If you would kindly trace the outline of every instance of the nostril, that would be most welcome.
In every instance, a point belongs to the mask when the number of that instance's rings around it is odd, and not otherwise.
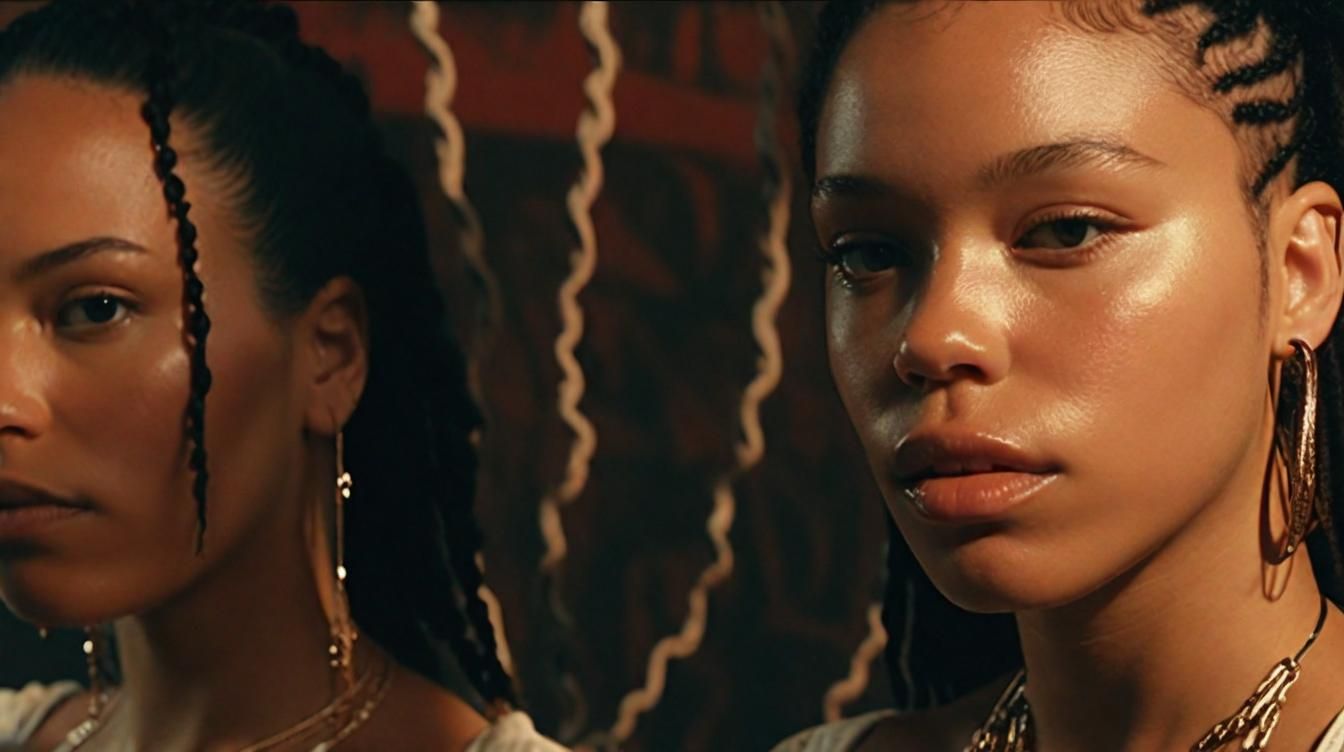
[[[5,390],[0,390],[0,436],[15,434],[21,436],[31,437],[40,433],[49,415],[48,411],[41,400],[30,395],[4,393]]]

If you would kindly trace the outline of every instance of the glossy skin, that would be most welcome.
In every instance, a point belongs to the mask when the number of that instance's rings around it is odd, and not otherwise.
[[[127,612],[138,612],[178,595],[209,570],[217,570],[257,533],[277,525],[282,514],[294,518],[294,505],[267,503],[268,499],[297,497],[303,477],[288,470],[305,465],[303,368],[289,327],[269,319],[260,309],[244,239],[228,227],[229,218],[210,197],[205,177],[189,162],[182,169],[205,252],[200,271],[217,324],[207,343],[215,384],[207,399],[207,439],[213,469],[209,532],[203,557],[194,555],[195,513],[185,455],[182,409],[188,399],[188,355],[181,329],[181,271],[174,255],[173,231],[133,117],[121,101],[95,88],[82,93],[47,81],[20,81],[3,89],[2,111],[27,115],[4,117],[0,201],[3,358],[4,474],[92,505],[91,512],[6,547],[1,585],[7,602],[34,622],[69,625],[98,623]],[[44,251],[103,235],[121,238],[148,251],[105,251],[28,278],[16,279],[17,269]],[[127,302],[81,304],[79,299],[104,292]],[[71,120],[120,126],[95,129],[76,128]],[[62,117],[57,105],[68,105],[73,116]]]
[[[1240,146],[1221,116],[1179,92],[1132,35],[1089,33],[1063,23],[1051,3],[973,3],[881,9],[853,37],[835,69],[818,128],[813,218],[821,247],[836,262],[827,272],[827,322],[831,370],[891,513],[925,570],[947,598],[972,611],[1016,611],[1033,684],[1030,693],[1044,749],[1148,749],[1186,747],[1240,703],[1274,662],[1300,646],[1316,616],[1316,586],[1304,554],[1278,601],[1263,596],[1261,523],[1280,530],[1279,499],[1262,500],[1272,421],[1269,386],[1294,336],[1319,346],[1340,308],[1340,274],[1333,245],[1341,201],[1329,185],[1276,186],[1266,236],[1268,284],[1264,310],[1256,230],[1239,191]],[[975,518],[932,520],[909,501],[896,471],[897,451],[910,436],[931,433],[994,436],[1050,466],[1059,476],[1025,501]],[[1298,749],[1344,701],[1344,683],[1328,680],[1319,707],[1284,713],[1284,749]],[[1195,702],[1184,698],[1193,675],[1227,688]],[[1208,643],[1258,646],[1241,666]],[[967,735],[987,708],[976,705],[957,727]],[[1338,657],[1336,622],[1321,641]]]
[[[310,504],[331,499],[336,428],[350,417],[363,388],[367,369],[366,322],[361,293],[349,279],[332,280],[299,314],[279,320],[261,307],[248,238],[225,200],[227,185],[193,154],[190,129],[176,121],[173,136],[198,233],[206,306],[214,321],[207,348],[215,383],[207,399],[207,447],[210,454],[209,525],[203,554],[194,553],[196,522],[182,421],[188,394],[188,351],[182,335],[182,283],[172,225],[152,166],[147,128],[138,115],[142,97],[81,81],[22,75],[0,87],[0,486],[19,482],[83,504],[88,510],[47,525],[0,533],[0,594],[17,613],[38,624],[79,625],[116,620],[126,686],[122,706],[87,749],[125,738],[158,749],[232,749],[292,724],[327,702],[332,686],[325,655],[327,631],[304,541],[303,521]],[[417,749],[460,748],[484,723],[463,701],[406,670],[398,670],[388,705],[351,743],[357,748],[389,748],[391,738]],[[116,237],[141,250],[106,250],[26,276],[20,270],[47,251],[100,236]],[[48,745],[82,717],[82,703],[71,703],[42,732]]]

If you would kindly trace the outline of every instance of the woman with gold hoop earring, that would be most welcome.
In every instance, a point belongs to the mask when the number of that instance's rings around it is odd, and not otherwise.
[[[86,626],[90,687],[61,684],[0,692],[0,750],[229,750],[233,751],[438,750],[541,752],[561,749],[535,732],[500,661],[480,591],[471,434],[480,424],[435,283],[415,187],[383,147],[362,84],[323,51],[303,42],[289,7],[251,1],[56,0],[22,16],[0,34],[0,595],[15,613],[39,626]]]
[[[1344,10],[1337,3],[1169,0],[1084,0],[1068,3],[954,3],[835,0],[824,8],[799,103],[804,166],[812,178],[811,213],[824,266],[829,359],[837,387],[884,497],[893,533],[886,610],[893,681],[901,707],[810,729],[778,745],[779,752],[910,750],[1054,752],[1121,750],[1344,751],[1344,581],[1335,514],[1344,500],[1344,371],[1339,238],[1344,171]]]

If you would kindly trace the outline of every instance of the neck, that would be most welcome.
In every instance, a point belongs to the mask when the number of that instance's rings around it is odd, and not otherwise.
[[[1226,497],[1211,504],[1177,536],[1135,568],[1092,595],[1063,607],[1018,614],[1038,750],[1188,749],[1218,722],[1236,712],[1280,659],[1296,655],[1317,623],[1321,600],[1305,546],[1279,567],[1267,567],[1262,550],[1262,509],[1253,476],[1240,483],[1233,479]],[[1282,514],[1272,487],[1268,529],[1281,534]],[[1317,645],[1303,664],[1304,677],[1312,675],[1312,658],[1329,663],[1320,653],[1339,651]],[[1306,692],[1303,681],[1284,707]],[[1337,643],[1331,630],[1325,629],[1321,642]],[[1284,730],[1274,735],[1282,743]]]
[[[118,621],[116,631],[123,678],[118,710],[108,720],[110,737],[133,740],[140,749],[235,749],[283,729],[321,709],[340,689],[328,664],[329,625],[316,593],[312,568],[302,544],[301,520],[269,526],[276,534],[258,537],[174,600],[151,611]]]

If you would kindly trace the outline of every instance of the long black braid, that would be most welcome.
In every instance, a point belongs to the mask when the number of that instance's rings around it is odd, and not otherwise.
[[[1122,21],[1136,17],[1158,22],[1178,16],[1177,11],[1201,10],[1204,27],[1167,37],[1177,65],[1199,74],[1179,79],[1196,83],[1195,99],[1226,106],[1225,117],[1239,137],[1253,170],[1242,189],[1254,221],[1260,222],[1267,206],[1265,190],[1294,163],[1293,187],[1320,179],[1344,193],[1344,41],[1344,4],[1321,0],[1120,0],[1106,8],[1121,8]],[[888,574],[882,621],[893,636],[886,656],[898,705],[914,708],[936,705],[967,692],[1021,664],[1015,623],[1008,615],[976,615],[955,608],[938,593],[889,519],[891,542],[886,551]],[[1323,591],[1336,603],[1344,603],[1344,561],[1339,544],[1344,524],[1332,504],[1344,504],[1344,472],[1332,472],[1332,464],[1344,455],[1344,319],[1340,316],[1319,352],[1319,414],[1317,438],[1317,531],[1307,538],[1312,560]],[[798,101],[802,163],[808,178],[815,178],[816,138],[822,105],[838,60],[850,40],[876,9],[901,0],[830,0],[820,13],[814,50],[803,72]],[[1279,426],[1289,426],[1303,403],[1300,380],[1286,371],[1276,409]],[[1114,15],[1096,13],[1092,3],[1060,4],[1067,16],[1095,30],[1115,31]],[[1224,55],[1215,66],[1209,58],[1262,29],[1268,35],[1263,54]],[[911,592],[916,609],[912,630],[902,640]],[[1265,93],[1287,76],[1290,84],[1284,97]],[[1188,56],[1178,46],[1195,40]]]
[[[150,25],[150,33],[156,37],[150,46],[154,53],[147,64],[144,84],[149,96],[142,109],[142,115],[149,127],[154,155],[154,168],[170,213],[176,223],[179,258],[183,276],[184,327],[191,351],[190,362],[190,394],[186,411],[185,429],[190,446],[189,467],[194,472],[193,493],[197,509],[197,553],[202,552],[207,523],[206,496],[209,475],[205,442],[205,399],[211,385],[211,372],[206,360],[206,345],[211,322],[203,303],[204,286],[195,272],[199,254],[195,246],[198,231],[189,218],[191,204],[186,200],[186,184],[174,173],[178,156],[169,143],[171,132],[170,116],[173,107],[176,66],[173,59],[174,47],[170,29],[162,25]]]
[[[516,703],[512,682],[497,658],[494,632],[478,592],[483,578],[475,559],[482,539],[473,511],[477,459],[468,437],[482,422],[465,386],[465,358],[454,340],[430,261],[417,190],[409,175],[387,155],[361,82],[320,48],[302,43],[294,11],[285,5],[239,0],[57,0],[16,20],[0,37],[0,84],[24,73],[58,75],[143,91],[154,162],[177,233],[184,283],[184,315],[192,359],[191,392],[186,414],[200,535],[204,534],[207,475],[203,413],[211,379],[204,351],[210,323],[203,304],[204,289],[194,270],[198,255],[185,184],[173,173],[179,157],[170,145],[170,115],[178,112],[204,146],[205,160],[235,188],[227,199],[254,235],[254,252],[263,304],[276,318],[298,313],[326,281],[343,274],[355,279],[365,296],[370,320],[371,353],[367,387],[346,428],[348,469],[357,480],[357,496],[375,501],[347,506],[346,546],[351,604],[356,623],[404,665],[447,685],[456,666],[486,702]]]

